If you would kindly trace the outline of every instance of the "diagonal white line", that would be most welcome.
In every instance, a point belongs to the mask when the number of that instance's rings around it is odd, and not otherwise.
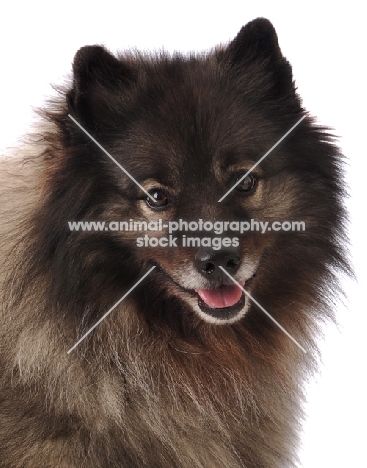
[[[218,202],[222,202],[228,194],[234,190],[236,186],[240,184],[265,158],[291,133],[301,122],[306,116],[305,114],[302,118],[297,121],[295,125],[293,125],[291,129],[290,129],[275,143],[271,149],[266,152],[264,156],[263,156],[252,166],[250,170],[245,173],[232,187],[231,189],[226,192],[224,196],[218,200]]]
[[[304,353],[308,353],[307,352],[295,339],[292,335],[269,314],[247,291],[221,266],[218,267],[240,288],[261,310],[263,312],[282,330]]]
[[[143,280],[152,272],[155,267],[154,265],[148,272],[143,275],[137,283],[126,292],[124,296],[115,303],[91,328],[67,351],[67,354],[69,354],[88,336],[106,317],[125,299]]]
[[[110,153],[85,129],[83,127],[72,115],[68,114],[68,116],[86,135],[105,153],[123,172],[142,190],[146,195],[150,197],[153,202],[157,202],[156,201],[144,188],[116,159],[112,157]]]

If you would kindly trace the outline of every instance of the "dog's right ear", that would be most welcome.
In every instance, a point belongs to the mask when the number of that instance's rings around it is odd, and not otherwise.
[[[73,64],[73,86],[67,95],[68,109],[71,115],[77,118],[88,128],[95,131],[113,126],[116,117],[122,109],[124,97],[128,90],[134,80],[134,74],[132,69],[101,46],[84,46],[76,53]]]

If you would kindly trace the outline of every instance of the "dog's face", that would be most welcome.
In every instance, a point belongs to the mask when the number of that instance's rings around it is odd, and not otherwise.
[[[131,241],[136,245],[136,237],[140,239],[139,248],[135,248],[135,257],[157,266],[155,274],[161,276],[161,287],[179,298],[206,322],[220,324],[235,323],[249,310],[250,300],[241,288],[253,295],[256,283],[262,281],[268,267],[261,257],[278,243],[279,247],[290,239],[290,233],[271,232],[262,224],[258,230],[241,232],[230,229],[254,221],[265,223],[301,218],[296,208],[299,203],[298,179],[302,178],[285,165],[287,149],[275,151],[273,158],[245,175],[282,135],[281,131],[272,129],[272,123],[263,123],[254,128],[252,123],[258,117],[247,109],[242,111],[246,116],[235,121],[230,114],[236,106],[236,98],[229,96],[221,109],[218,103],[214,113],[212,101],[218,102],[223,97],[219,89],[207,96],[208,83],[197,84],[197,96],[184,81],[171,85],[164,93],[162,111],[154,111],[151,121],[144,119],[131,129],[128,151],[117,146],[112,148],[113,154],[133,154],[134,158],[128,162],[121,157],[120,161],[131,174],[138,174],[142,186],[154,199],[148,197],[126,178],[122,192],[131,191],[131,198],[121,218],[155,223],[174,227],[173,231],[136,232]],[[162,245],[143,239],[144,235],[163,240]],[[223,200],[219,201],[240,179],[241,181]],[[165,107],[167,101],[175,111],[170,114]],[[181,94],[186,94],[186,101],[180,100]],[[127,236],[121,233],[124,243]],[[288,128],[282,127],[283,135]],[[235,114],[241,113],[240,107]]]
[[[260,299],[263,304],[282,307],[300,300],[295,284],[314,285],[320,265],[306,266],[308,255],[315,257],[319,239],[325,239],[331,233],[312,230],[321,220],[333,217],[333,201],[323,177],[329,173],[332,180],[336,172],[331,162],[319,155],[330,150],[320,142],[320,136],[306,120],[254,168],[259,161],[303,115],[294,87],[290,66],[280,52],[275,34],[269,23],[256,25],[261,31],[252,31],[253,26],[246,26],[226,49],[220,49],[204,57],[149,59],[137,56],[117,59],[100,47],[87,47],[80,50],[74,61],[74,86],[68,93],[68,112],[78,120],[114,158],[114,163],[70,121],[61,125],[71,154],[57,169],[71,187],[70,178],[80,187],[80,178],[87,180],[88,190],[69,189],[71,207],[65,217],[111,221],[132,220],[136,222],[176,223],[174,230],[105,232],[97,235],[94,247],[104,252],[99,256],[89,247],[83,266],[93,257],[95,274],[99,286],[132,284],[151,264],[157,267],[149,280],[157,297],[170,297],[206,322],[223,324],[234,323],[243,317],[252,303],[241,288]],[[229,227],[253,220],[263,223],[304,220],[312,233],[274,231],[271,226],[262,224],[254,231],[239,232]],[[228,226],[224,231],[205,229],[209,222]],[[181,223],[201,223],[202,229],[186,229]],[[326,196],[329,200],[315,211],[315,205]],[[116,162],[135,179],[131,179]]]
[[[174,150],[180,157],[173,161],[172,156],[159,149],[161,165],[158,161],[156,167],[160,167],[161,175],[157,177],[155,169],[149,174],[149,164],[144,165],[148,175],[141,184],[154,200],[143,194],[139,198],[138,202],[131,206],[137,220],[168,226],[161,231],[137,232],[139,246],[136,250],[136,256],[156,266],[158,270],[154,273],[161,276],[163,287],[181,299],[204,320],[211,323],[231,323],[243,316],[248,308],[249,302],[241,288],[245,286],[248,291],[255,275],[263,248],[268,241],[265,236],[261,240],[257,234],[244,236],[230,230],[229,226],[236,228],[240,221],[250,219],[251,213],[262,206],[262,180],[253,173],[247,176],[238,186],[225,203],[218,203],[219,199],[231,185],[241,178],[254,163],[250,163],[242,168],[229,165],[222,159],[220,163],[213,158],[210,153],[205,152],[200,159],[195,161],[194,155],[187,156],[190,149],[181,147]],[[177,167],[164,171],[164,161]]]

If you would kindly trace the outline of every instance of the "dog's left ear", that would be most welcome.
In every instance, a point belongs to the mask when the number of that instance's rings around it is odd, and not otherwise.
[[[277,35],[272,23],[268,20],[264,18],[258,18],[243,26],[238,34],[228,47],[228,52],[232,59],[233,63],[250,62],[248,61],[266,59],[278,60],[282,58],[282,54],[279,47]]]
[[[259,89],[263,86],[263,91],[267,93],[270,98],[275,98],[288,93],[294,91],[291,66],[283,55],[280,49],[276,32],[270,21],[264,18],[258,18],[245,25],[224,52],[225,61],[240,75],[246,73],[246,77],[253,76],[258,80]]]

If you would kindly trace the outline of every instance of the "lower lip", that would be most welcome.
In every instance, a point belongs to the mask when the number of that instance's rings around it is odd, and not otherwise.
[[[244,308],[246,300],[245,294],[242,294],[238,302],[230,307],[218,308],[209,307],[198,295],[198,305],[202,312],[218,320],[228,321],[228,320],[232,319],[238,315],[240,311]]]

